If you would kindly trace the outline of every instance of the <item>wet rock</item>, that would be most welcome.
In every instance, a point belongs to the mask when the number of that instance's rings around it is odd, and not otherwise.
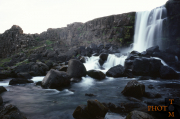
[[[145,85],[138,82],[139,81],[134,80],[133,81],[129,81],[122,92],[121,93],[126,96],[138,97],[136,98],[141,97],[142,97],[145,92]]]
[[[49,62],[45,63],[48,67],[50,70],[53,66],[53,65],[52,61],[47,61]]]
[[[81,57],[80,60],[80,62],[85,63],[86,61],[85,57]]]
[[[107,76],[112,77],[123,77],[124,75],[124,70],[125,70],[123,66],[121,65],[116,65],[118,66],[111,67],[106,73]]]
[[[149,78],[144,76],[142,76],[137,80],[149,80]]]
[[[99,80],[105,79],[106,76],[103,72],[95,70],[90,70],[88,72],[87,70],[87,74],[91,77]]]
[[[177,79],[179,77],[177,73],[171,68],[167,66],[161,66],[160,75],[161,78],[164,79]]]
[[[63,66],[58,70],[61,71],[67,72],[68,66]]]
[[[28,79],[18,78],[13,78],[15,79],[11,79],[9,83],[9,85],[23,84],[29,83],[33,83],[33,81]]]
[[[0,94],[7,91],[6,88],[5,88],[2,86],[0,86]]]
[[[163,60],[166,62],[176,62],[176,60],[175,55],[164,52],[154,52],[152,56],[161,58]]]
[[[101,59],[99,59],[99,63],[101,67],[104,63],[105,62]]]
[[[104,61],[106,61],[108,57],[108,54],[104,53],[103,52],[100,56],[100,60],[101,59]]]
[[[85,96],[90,96],[91,97],[96,96],[96,95],[89,93],[90,94],[86,93]]]
[[[39,81],[35,83],[36,87],[37,85],[41,86],[42,85],[42,81]]]
[[[87,106],[83,105],[77,107],[74,112],[73,115],[74,118],[77,119],[94,119],[98,117],[104,118],[108,110],[103,104],[96,100],[88,100],[87,102]]]
[[[10,105],[5,106],[0,112],[0,119],[27,119],[19,110],[16,106],[10,104]]]
[[[0,105],[3,104],[3,100],[1,96],[0,97]]]
[[[86,76],[86,69],[84,65],[82,65],[84,64],[79,61],[74,59],[73,59],[69,61],[68,65],[67,74],[71,77],[75,78],[79,78],[85,76]]]
[[[128,69],[125,69],[123,75],[126,77],[130,78],[134,78],[136,76],[133,75],[132,70]]]
[[[126,119],[155,119],[155,118],[148,114],[144,112],[138,111],[135,110],[135,111],[130,112],[126,117]]]
[[[70,81],[76,83],[80,82],[82,79],[83,78],[71,78]]]
[[[66,72],[59,71],[52,69],[51,69],[44,78],[42,82],[42,87],[44,88],[57,89],[67,86],[71,85],[70,84],[70,78],[67,74]]]
[[[132,70],[134,75],[142,75],[140,76],[144,75],[142,76],[147,75],[145,76],[149,75],[154,76],[156,76],[154,77],[159,76],[160,69],[162,65],[160,60],[152,58],[147,58],[143,57],[141,58],[136,58],[133,63]]]
[[[20,78],[27,79],[31,79],[32,77],[29,73],[25,72],[21,72],[17,74],[17,77]]]
[[[149,90],[150,89],[154,89],[154,87],[151,83],[150,85],[148,85]]]
[[[159,46],[155,46],[148,48],[146,51],[148,55],[151,55],[155,52],[159,52]]]
[[[161,94],[158,93],[146,92],[144,93],[144,97],[151,98],[161,98],[162,97]]]

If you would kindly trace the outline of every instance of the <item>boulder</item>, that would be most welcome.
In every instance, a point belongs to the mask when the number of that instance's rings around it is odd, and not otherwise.
[[[167,66],[161,66],[160,73],[160,77],[163,79],[175,79],[179,78],[179,77],[178,73],[175,72],[177,71],[175,71],[171,68]]]
[[[157,59],[151,58],[147,58],[144,57],[140,58],[136,58],[133,63],[132,67],[132,71],[134,75],[140,75],[146,76],[148,75],[153,76],[157,77],[155,76],[159,76],[160,72],[160,69],[162,65],[161,61]]]
[[[133,74],[138,75],[149,75],[150,69],[150,63],[149,58],[138,58],[134,60],[132,70]]]
[[[166,62],[176,62],[176,60],[175,55],[163,52],[154,52],[152,55],[152,56],[161,58],[163,60]]]
[[[133,81],[129,81],[122,92],[121,93],[126,96],[138,97],[136,98],[141,97],[144,95],[145,91],[145,85],[138,82],[139,81],[134,80]]]
[[[87,75],[88,75],[93,78],[100,80],[105,79],[106,76],[103,72],[95,70],[89,70],[88,72],[87,70]]]
[[[61,71],[67,72],[68,66],[63,66],[58,70]]]
[[[125,70],[123,66],[122,65],[118,65],[113,67],[112,67],[106,72],[106,76],[113,77],[123,77],[124,75],[124,70]]]
[[[40,87],[42,85],[42,81],[39,81],[34,84],[37,86],[39,85]]]
[[[0,97],[0,105],[3,104],[3,100],[1,96]]]
[[[81,105],[76,108],[73,114],[73,117],[76,119],[94,119],[98,117],[104,118],[108,110],[104,105],[97,100],[88,100],[87,102],[87,106],[85,105]]]
[[[86,69],[84,65],[82,65],[84,64],[79,61],[74,59],[73,59],[69,61],[68,66],[67,73],[70,77],[77,78],[83,77],[86,76]]]
[[[144,97],[149,98],[161,98],[162,97],[161,94],[153,92],[145,92],[144,95]]]
[[[107,60],[108,56],[108,54],[107,53],[104,53],[100,54],[100,59],[105,62]]]
[[[29,83],[33,83],[33,81],[28,79],[18,78],[13,78],[15,79],[11,79],[9,83],[9,85],[23,84]]]
[[[130,112],[126,117],[126,119],[155,119],[155,118],[148,114],[144,112],[138,111],[135,110],[135,111]]]
[[[5,88],[2,86],[0,86],[0,94],[7,91],[6,88]]]
[[[160,50],[159,51],[159,46],[155,46],[148,48],[146,51],[148,55],[151,55],[155,52],[159,52]]]
[[[19,110],[16,106],[9,104],[11,105],[8,105],[4,107],[3,108],[0,112],[0,119],[27,119]]]
[[[21,72],[17,74],[17,77],[20,78],[27,79],[31,79],[32,77],[29,73],[25,72]]]
[[[70,84],[70,78],[67,74],[66,72],[59,71],[52,69],[51,69],[44,78],[42,82],[42,87],[44,88],[57,89],[67,86],[71,85]]]
[[[83,78],[71,78],[70,81],[76,83],[80,82],[82,79]]]

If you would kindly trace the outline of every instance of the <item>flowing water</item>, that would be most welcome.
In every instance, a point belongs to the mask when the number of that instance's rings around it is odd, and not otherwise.
[[[162,41],[161,39],[163,35],[162,33],[163,23],[164,19],[165,21],[166,13],[166,8],[163,6],[152,10],[153,11],[149,11],[137,12],[136,15],[135,31],[134,38],[134,45],[133,50],[135,50],[141,52],[146,50],[146,49],[155,45],[159,45],[160,48],[162,48]]]

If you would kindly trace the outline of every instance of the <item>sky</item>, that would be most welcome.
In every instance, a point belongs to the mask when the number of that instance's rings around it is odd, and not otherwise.
[[[13,25],[17,25],[21,27],[23,29],[24,33],[40,33],[47,30],[49,28],[57,28],[66,27],[68,23],[69,24],[75,22],[86,22],[96,18],[112,15],[125,13],[135,11],[146,11],[163,5],[168,1],[166,0],[0,0],[0,33],[4,33],[4,31],[10,29]]]

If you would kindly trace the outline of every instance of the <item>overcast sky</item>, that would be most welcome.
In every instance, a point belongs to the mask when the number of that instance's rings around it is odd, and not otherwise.
[[[85,22],[91,20],[95,18],[111,15],[115,14],[119,14],[134,11],[143,11],[150,10],[157,7],[165,4],[167,0],[0,0],[0,33],[2,33],[13,25],[18,25],[23,29],[24,33],[40,33],[47,30],[49,28],[57,28],[64,27],[68,24],[75,22]]]

